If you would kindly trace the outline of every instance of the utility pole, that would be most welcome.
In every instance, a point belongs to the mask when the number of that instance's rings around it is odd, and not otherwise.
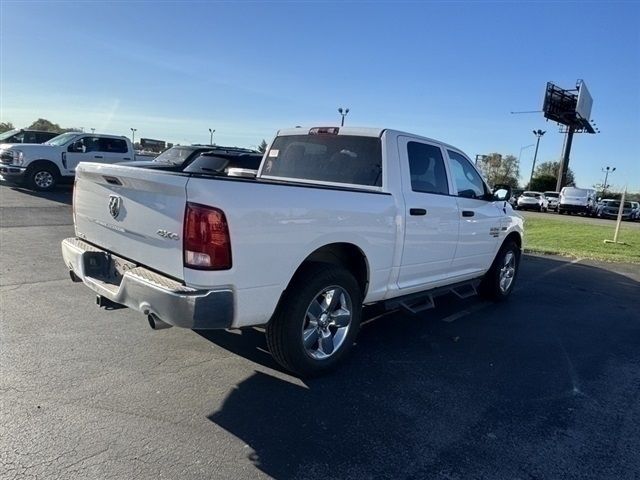
[[[343,109],[341,106],[340,108],[339,106],[338,111],[342,118],[341,119],[341,126],[344,126],[344,123],[346,115],[349,113],[349,108]]]
[[[575,130],[575,126],[569,126],[564,144],[563,151],[562,159],[556,187],[556,191],[560,192],[562,188],[566,185],[566,176],[568,168],[569,160],[573,137]]]
[[[217,130],[209,128],[208,131],[209,129],[210,135],[210,144],[208,145],[213,145],[212,140],[213,134]]]
[[[603,184],[602,195],[603,199],[605,197],[605,193],[608,187],[607,180],[608,182],[608,176],[611,171],[611,173],[615,172],[616,168],[617,167],[613,167],[607,166],[601,171],[605,172],[605,179]]]
[[[535,168],[540,140],[541,138],[546,132],[539,129],[537,130],[533,130],[533,133],[537,138],[534,156],[532,167],[529,184],[529,188],[531,191],[532,187],[533,186],[531,186]]]

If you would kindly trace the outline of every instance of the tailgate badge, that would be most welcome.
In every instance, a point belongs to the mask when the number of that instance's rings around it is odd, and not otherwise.
[[[109,212],[114,219],[117,219],[118,215],[119,215],[122,202],[122,198],[120,196],[116,195],[110,195],[109,198]]]
[[[158,229],[156,233],[160,236],[167,239],[175,240],[179,240],[179,235],[175,233],[168,231],[164,229]]]

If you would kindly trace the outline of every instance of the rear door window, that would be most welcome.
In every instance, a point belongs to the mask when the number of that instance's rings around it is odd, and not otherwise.
[[[100,151],[108,153],[127,153],[128,150],[127,145],[125,140],[121,139],[104,137],[99,137],[99,145]]]
[[[270,149],[262,172],[263,176],[310,180],[335,183],[368,186],[382,186],[382,167],[381,140],[377,137],[371,137],[328,134],[281,136],[275,139]]]
[[[446,172],[442,152],[440,147],[419,142],[414,141],[410,141],[407,145],[408,156],[412,191],[419,192],[441,194],[449,194]]]

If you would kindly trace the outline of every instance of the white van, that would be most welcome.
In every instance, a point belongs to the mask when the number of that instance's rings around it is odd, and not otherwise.
[[[563,187],[560,193],[558,204],[558,213],[561,214],[567,213],[571,214],[576,213],[582,213],[586,215],[592,215],[595,213],[596,201],[596,191],[593,189],[584,189],[573,187]]]

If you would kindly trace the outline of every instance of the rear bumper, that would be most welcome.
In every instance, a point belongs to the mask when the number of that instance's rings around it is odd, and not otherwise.
[[[234,319],[234,297],[231,289],[223,288],[212,290],[198,290],[186,286],[177,281],[142,267],[132,264],[77,238],[68,238],[62,241],[62,252],[65,264],[75,276],[98,295],[118,304],[123,305],[148,315],[153,314],[166,323],[174,326],[193,329],[223,329],[231,327]],[[111,264],[115,261],[126,264],[124,272],[116,281],[103,279],[101,274],[88,275],[88,271],[113,271]],[[103,261],[106,265],[98,265]]]
[[[592,210],[587,206],[581,205],[563,204],[559,204],[558,209],[564,211],[569,212],[584,213],[588,213]]]

